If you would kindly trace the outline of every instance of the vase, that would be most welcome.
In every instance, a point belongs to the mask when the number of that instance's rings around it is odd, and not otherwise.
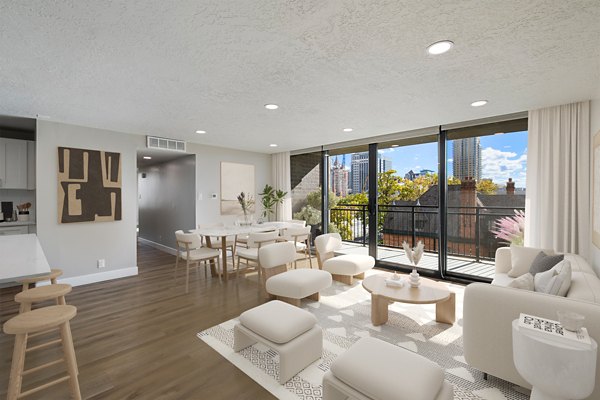
[[[411,287],[415,288],[419,286],[420,284],[420,276],[415,266],[409,276],[409,282],[411,286]]]

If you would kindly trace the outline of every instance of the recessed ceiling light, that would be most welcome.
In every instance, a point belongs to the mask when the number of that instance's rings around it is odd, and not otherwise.
[[[203,130],[197,130],[196,133],[199,134],[204,134],[207,132]]]
[[[443,41],[439,41],[432,44],[427,47],[427,52],[432,55],[437,55],[442,54],[448,51],[452,48],[454,44],[452,41],[448,40],[441,40]]]
[[[144,156],[143,159],[148,160],[152,159],[152,157],[148,156]]]
[[[346,132],[351,132],[354,130],[351,128],[344,128],[343,131]]]
[[[400,146],[398,144],[394,144],[390,146],[394,148]]]
[[[269,110],[275,110],[279,108],[279,106],[275,104],[266,104],[264,107]]]
[[[271,144],[268,146],[273,147],[278,147],[278,145],[276,144]]]
[[[479,100],[471,103],[471,106],[474,107],[480,107],[485,105],[489,102],[486,100]]]

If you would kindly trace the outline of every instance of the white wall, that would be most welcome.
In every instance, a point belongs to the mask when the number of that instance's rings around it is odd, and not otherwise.
[[[75,284],[89,283],[137,273],[136,230],[138,208],[137,193],[137,169],[136,160],[137,150],[145,147],[145,136],[135,135],[39,120],[37,124],[37,189],[36,193],[38,237],[51,266],[63,269],[65,278],[77,277],[69,282]],[[113,222],[59,224],[57,210],[57,150],[59,146],[119,152],[122,157],[122,220]],[[210,147],[188,143],[188,153],[196,154],[196,224],[219,222],[233,223],[238,217],[220,215],[220,163],[224,161],[251,164],[255,165],[256,191],[260,192],[266,183],[271,184],[271,155]],[[106,269],[97,269],[97,259],[106,259]],[[211,199],[211,193],[217,193],[217,199]],[[257,206],[257,215],[262,211]]]
[[[136,248],[137,193],[136,170],[136,157],[137,149],[144,146],[145,136],[129,135],[103,130],[38,120],[37,125],[37,147],[36,152],[37,168],[37,189],[36,193],[37,215],[37,233],[43,249],[51,266],[62,269],[66,278],[102,273],[102,277],[72,283],[84,283],[137,273]],[[113,222],[59,224],[57,209],[57,184],[58,150],[59,146],[118,152],[122,155],[122,220]],[[97,269],[97,259],[106,259],[106,269]]]
[[[210,147],[193,144],[188,144],[187,148],[188,152],[196,154],[196,185],[197,189],[196,216],[197,224],[208,224],[222,222],[232,225],[240,216],[221,216],[220,211],[220,165],[221,161],[245,164],[251,164],[255,166],[255,193],[261,192],[265,184],[272,184],[271,160],[272,156],[267,154],[247,152],[214,147]],[[256,219],[260,215],[262,210],[259,203],[259,196],[255,196],[257,201],[256,208]],[[213,193],[218,194],[216,199],[210,198]]]
[[[593,138],[600,130],[600,94],[599,92],[597,98],[592,100],[590,106],[590,133],[592,137],[592,144],[593,142]],[[598,276],[600,276],[600,249],[592,243],[590,244],[591,252],[591,258],[592,264]],[[593,214],[593,209],[592,211],[593,204],[590,200],[590,219]],[[593,194],[593,182],[590,182],[590,187],[592,190],[592,196]],[[593,164],[593,154],[590,159]],[[591,231],[590,233],[590,243],[591,241]],[[590,178],[593,179],[592,173]],[[600,212],[600,210],[596,211]]]

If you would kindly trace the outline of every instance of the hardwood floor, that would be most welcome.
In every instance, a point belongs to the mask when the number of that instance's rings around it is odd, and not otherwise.
[[[237,316],[242,312],[263,302],[256,283],[250,279],[232,279],[227,283],[222,283],[216,278],[205,279],[203,268],[190,274],[190,293],[184,294],[184,273],[180,270],[176,281],[173,276],[175,257],[144,245],[138,245],[138,276],[77,287],[67,297],[67,303],[77,306],[78,314],[71,322],[75,349],[80,372],[79,378],[83,399],[273,399],[275,398],[195,336],[197,332]],[[15,336],[0,333],[0,398],[5,398]],[[0,324],[15,315],[18,310],[13,298],[20,288],[0,289]],[[31,399],[68,399],[68,384],[63,383],[26,398]],[[63,374],[64,368],[60,365],[45,372],[34,373],[24,379],[25,389],[33,383],[43,382]],[[58,358],[60,351],[42,351],[43,354],[28,353],[25,368]]]

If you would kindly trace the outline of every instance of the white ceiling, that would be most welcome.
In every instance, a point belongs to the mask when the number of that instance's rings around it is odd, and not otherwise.
[[[263,152],[290,150],[520,111],[592,98],[600,92],[600,0],[530,0],[526,1],[466,0],[383,1],[297,0],[204,0],[42,1],[0,2],[0,114],[23,116],[46,115],[57,121],[133,133],[163,136],[212,145]],[[447,54],[432,57],[425,52],[426,45],[442,39],[454,40],[456,46]],[[486,107],[472,108],[468,104],[482,98],[490,101]],[[280,110],[268,111],[262,106],[267,103],[280,104]],[[201,137],[193,132],[199,128],[209,132]],[[341,131],[348,126],[355,130],[347,134]],[[275,149],[268,147],[271,142],[281,145]]]

